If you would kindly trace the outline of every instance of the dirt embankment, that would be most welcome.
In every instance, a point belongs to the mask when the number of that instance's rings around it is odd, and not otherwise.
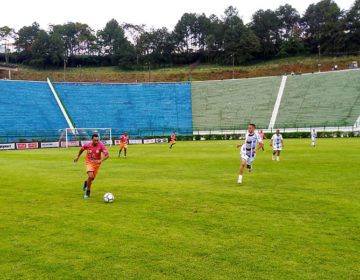
[[[158,82],[183,82],[189,80],[188,71],[185,69],[178,70],[172,69],[160,71],[156,70],[149,73],[145,72],[125,72],[117,71],[111,68],[111,70],[92,68],[84,68],[83,72],[78,69],[69,69],[65,76],[62,70],[48,71],[37,71],[33,69],[28,69],[19,67],[19,71],[12,73],[12,80],[19,80],[45,81],[48,75],[56,82],[91,82],[112,83],[135,83]],[[293,73],[308,73],[320,71],[330,71],[335,63],[331,58],[327,61],[322,61],[321,66],[318,66],[317,60],[313,59],[305,62],[295,63],[278,63],[241,67],[235,67],[234,71],[229,67],[215,67],[198,68],[191,72],[191,81],[233,79],[259,77],[280,75]],[[343,59],[337,59],[336,63],[339,69],[348,69],[348,66],[351,61],[348,57]],[[0,71],[0,79],[8,78],[8,71]]]

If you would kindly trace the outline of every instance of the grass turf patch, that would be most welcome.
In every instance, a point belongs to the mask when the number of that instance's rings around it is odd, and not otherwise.
[[[360,238],[359,139],[342,139],[318,139],[315,148],[310,147],[310,139],[286,140],[280,163],[271,160],[271,147],[266,143],[265,152],[259,151],[251,174],[244,174],[243,185],[236,184],[240,158],[234,141],[178,142],[171,151],[166,144],[129,146],[127,159],[117,159],[118,146],[109,148],[111,158],[103,164],[94,183],[90,200],[83,200],[82,184],[85,178],[84,155],[76,165],[73,161],[79,149],[52,149],[20,151],[1,151],[0,164],[0,279],[358,279],[360,275],[359,262]],[[102,197],[108,191],[116,196],[113,204],[105,204]]]

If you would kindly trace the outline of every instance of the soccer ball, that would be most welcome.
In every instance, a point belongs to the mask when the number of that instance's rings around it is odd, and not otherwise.
[[[107,203],[112,203],[114,200],[114,195],[111,193],[106,193],[104,196],[104,202]]]

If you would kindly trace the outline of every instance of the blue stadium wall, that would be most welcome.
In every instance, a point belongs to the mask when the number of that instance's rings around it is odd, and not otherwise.
[[[0,131],[35,130],[55,130],[67,127],[68,126],[54,97],[47,83],[43,82],[15,81],[5,81],[0,81]]]
[[[112,128],[115,135],[126,131],[131,135],[162,135],[169,134],[176,130],[179,134],[192,134],[192,118],[191,87],[190,83],[167,83],[145,84],[97,84],[75,83],[54,83],[60,97],[76,126],[86,128]]]

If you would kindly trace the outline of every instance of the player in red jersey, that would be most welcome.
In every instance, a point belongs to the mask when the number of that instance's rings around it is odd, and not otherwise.
[[[127,150],[127,146],[129,138],[127,134],[127,132],[125,132],[120,138],[120,151],[119,149],[118,157],[121,157],[121,153],[124,148],[124,157],[126,160]]]
[[[171,144],[169,148],[172,149],[172,146],[176,144],[176,139],[175,141],[176,137],[176,132],[174,132],[171,136]]]
[[[258,132],[260,133],[258,133],[262,140],[267,139],[267,138],[262,129]],[[264,146],[262,146],[262,151],[264,151]]]
[[[102,162],[109,158],[108,152],[103,143],[99,142],[99,136],[95,133],[92,137],[92,142],[83,145],[79,152],[77,157],[74,160],[74,162],[77,162],[82,153],[87,149],[87,154],[85,159],[86,171],[88,175],[88,179],[84,182],[83,191],[87,190],[84,198],[90,198],[90,192],[92,181],[94,180]],[[103,153],[105,157],[101,158],[101,153]]]

